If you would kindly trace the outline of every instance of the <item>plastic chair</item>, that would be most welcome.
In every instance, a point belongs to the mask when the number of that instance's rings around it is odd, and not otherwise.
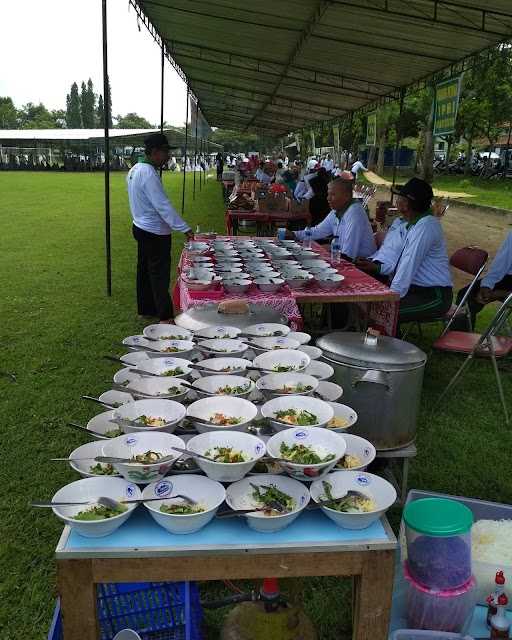
[[[488,252],[475,246],[468,246],[455,251],[450,258],[450,265],[468,275],[472,275],[473,277],[463,297],[458,305],[452,304],[450,308],[445,315],[422,322],[410,323],[408,328],[402,335],[402,339],[406,339],[409,334],[411,328],[415,323],[421,336],[421,324],[439,322],[443,322],[445,326],[441,334],[442,337],[449,329],[455,319],[465,316],[468,324],[468,328],[472,331],[471,312],[468,303],[470,295],[483,272],[487,263],[488,257]]]
[[[457,331],[448,331],[438,338],[433,345],[434,349],[447,352],[467,354],[466,359],[451,380],[437,401],[436,406],[440,403],[464,372],[475,356],[490,357],[491,359],[496,378],[500,398],[504,411],[506,423],[510,421],[500,374],[497,363],[497,359],[501,359],[511,354],[512,350],[512,337],[497,334],[507,323],[512,312],[512,294],[510,294],[499,308],[495,316],[483,334],[472,333]]]

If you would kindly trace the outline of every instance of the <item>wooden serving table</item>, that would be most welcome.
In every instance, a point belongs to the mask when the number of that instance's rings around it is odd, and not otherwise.
[[[300,222],[306,225],[311,224],[311,215],[309,211],[299,212],[281,210],[279,211],[234,210],[228,209],[225,215],[227,234],[233,236],[238,235],[239,223],[241,220],[248,221],[256,221],[257,235],[262,236],[265,228],[272,224],[280,224],[285,227],[289,222]]]
[[[259,579],[267,577],[349,576],[354,578],[354,610],[353,640],[383,640],[387,638],[393,586],[394,558],[397,541],[385,516],[365,530],[354,531],[339,528],[320,511],[305,511],[286,529],[273,533],[259,533],[249,528],[242,518],[214,520],[196,534],[174,535],[157,525],[145,509],[139,506],[133,516],[114,533],[104,538],[85,538],[65,527],[56,550],[58,581],[65,640],[98,640],[96,608],[96,584],[114,582],[168,581],[242,579]]]

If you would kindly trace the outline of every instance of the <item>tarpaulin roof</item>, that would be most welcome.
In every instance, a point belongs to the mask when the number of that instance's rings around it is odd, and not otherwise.
[[[260,0],[249,2],[230,0],[131,0],[139,15],[159,43],[162,38],[173,62],[199,100],[200,108],[211,125],[229,128],[261,130],[279,134],[299,129],[316,122],[338,118],[351,111],[377,102],[386,96],[397,96],[399,90],[451,67],[461,61],[512,36],[512,0],[352,0]]]

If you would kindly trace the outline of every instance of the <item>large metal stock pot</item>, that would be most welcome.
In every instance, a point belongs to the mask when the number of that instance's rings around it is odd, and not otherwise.
[[[335,381],[344,388],[343,402],[354,409],[358,413],[357,434],[371,441],[378,450],[387,450],[401,448],[413,442],[416,433],[417,417],[421,396],[424,369],[427,358],[426,354],[412,344],[394,338],[347,332],[335,332],[317,339],[317,346],[323,350],[323,359],[335,369]]]

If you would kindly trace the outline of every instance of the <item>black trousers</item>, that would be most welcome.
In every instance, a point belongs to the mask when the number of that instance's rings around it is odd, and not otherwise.
[[[476,301],[476,297],[481,287],[481,279],[475,285],[467,301],[470,311],[473,331],[476,323],[476,315],[486,306]],[[512,275],[507,274],[501,281],[497,282],[493,288],[493,290],[500,290],[512,292]],[[454,321],[451,327],[454,330],[468,331],[469,329],[464,319],[459,319]],[[457,293],[457,305],[465,294],[468,287],[464,287]]]
[[[171,251],[171,235],[157,235],[143,230],[133,225],[132,229],[133,235],[138,244],[137,278],[136,282],[138,314],[148,316],[155,316],[162,320],[170,320],[173,316],[172,303],[169,290],[170,286]]]
[[[429,321],[443,316],[449,309],[452,303],[453,292],[451,287],[423,287],[415,285],[411,285],[407,294],[400,300],[399,317],[399,323],[418,321]]]

